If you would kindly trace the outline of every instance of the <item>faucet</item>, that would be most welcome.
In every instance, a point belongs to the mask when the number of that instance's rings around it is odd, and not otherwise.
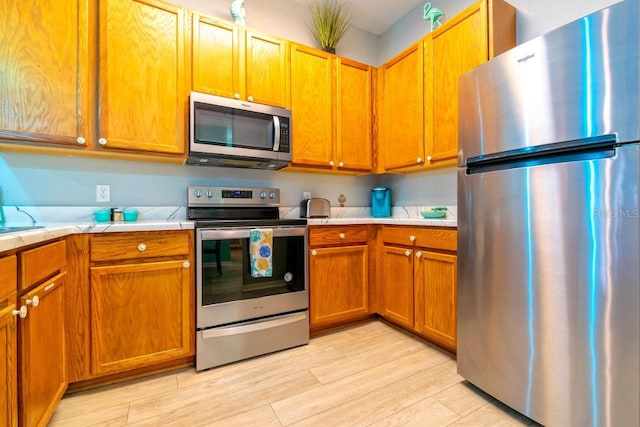
[[[4,225],[5,223],[5,218],[3,208],[4,204],[3,203],[2,191],[0,188],[0,226]]]

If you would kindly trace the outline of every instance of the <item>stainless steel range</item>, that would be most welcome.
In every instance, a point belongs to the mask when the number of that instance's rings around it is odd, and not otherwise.
[[[305,219],[279,219],[280,190],[272,188],[244,188],[189,186],[187,218],[195,221],[196,247],[196,370],[202,370],[239,360],[309,343],[307,255],[307,228]]]

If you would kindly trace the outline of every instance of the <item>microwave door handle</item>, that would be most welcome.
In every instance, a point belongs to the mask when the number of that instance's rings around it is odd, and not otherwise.
[[[279,117],[276,115],[273,116],[274,132],[274,141],[273,150],[274,152],[278,152],[279,150],[281,134],[280,131],[281,130]]]

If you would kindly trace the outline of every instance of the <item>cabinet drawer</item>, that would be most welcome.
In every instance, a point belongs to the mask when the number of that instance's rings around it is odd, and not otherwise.
[[[309,237],[309,242],[310,246],[322,246],[344,244],[367,243],[369,237],[368,228],[365,224],[361,226],[319,226],[310,228]]]
[[[383,242],[388,243],[411,246],[453,251],[457,251],[457,231],[453,229],[438,227],[422,227],[418,228],[414,227],[404,227],[384,226],[382,230],[382,238]]]
[[[24,290],[41,281],[65,269],[66,265],[66,241],[63,240],[43,245],[30,250],[25,251],[20,254],[20,277],[19,290]]]
[[[0,309],[2,306],[2,301],[6,299],[9,296],[16,293],[17,289],[17,258],[14,254],[10,256],[0,257]]]
[[[188,232],[180,231],[176,232],[151,232],[129,233],[119,233],[95,235],[91,238],[90,245],[91,261],[114,261],[121,260],[171,256],[185,256],[189,255],[191,248],[190,238]]]

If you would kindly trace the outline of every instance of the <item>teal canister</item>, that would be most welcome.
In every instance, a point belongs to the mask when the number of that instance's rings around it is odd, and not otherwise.
[[[377,186],[371,190],[371,211],[373,217],[391,217],[391,189],[381,186]]]

